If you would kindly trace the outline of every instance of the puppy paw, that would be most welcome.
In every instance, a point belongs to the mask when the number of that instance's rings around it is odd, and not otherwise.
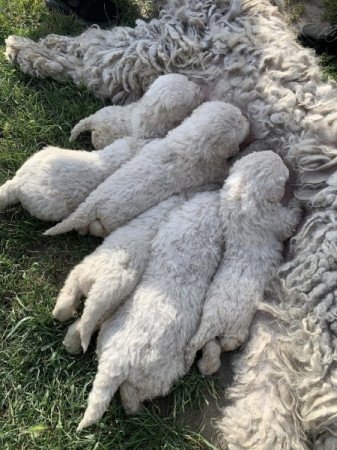
[[[199,371],[204,375],[208,376],[213,374],[219,370],[221,363],[220,361],[221,347],[219,343],[216,339],[212,339],[205,344],[202,350],[202,357],[197,363]]]
[[[69,327],[63,341],[63,345],[68,353],[73,354],[80,354],[82,350],[80,334],[78,330],[79,319],[76,321],[71,325]]]
[[[57,320],[61,322],[67,321],[68,320],[74,316],[76,312],[74,309],[73,302],[71,301],[65,301],[66,304],[61,304],[59,305],[57,304],[52,312],[53,317]]]
[[[228,351],[233,351],[237,349],[243,345],[247,338],[247,337],[236,338],[232,337],[226,337],[224,336],[220,338],[220,343],[222,350],[223,351],[227,352]]]
[[[197,365],[199,370],[202,375],[208,376],[212,375],[218,371],[221,365],[220,359],[212,359],[203,357],[198,361]]]
[[[101,237],[106,237],[108,233],[106,231],[104,227],[99,219],[97,219],[89,223],[89,233],[94,236]]]
[[[143,407],[139,398],[138,394],[137,389],[133,387],[130,383],[126,382],[120,386],[120,394],[123,407],[124,410],[127,415],[131,415],[138,414],[142,411]]]
[[[91,135],[91,139],[93,147],[97,150],[103,149],[104,148],[113,142],[114,139],[112,138],[109,139],[109,136],[103,130],[98,128],[93,130]]]

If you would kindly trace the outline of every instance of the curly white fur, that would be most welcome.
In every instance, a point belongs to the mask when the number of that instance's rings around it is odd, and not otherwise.
[[[210,98],[225,100],[239,106],[252,124],[254,134],[264,148],[271,148],[288,160],[298,174],[298,195],[305,199],[312,198],[317,191],[326,187],[326,181],[337,168],[336,134],[337,130],[337,92],[335,84],[324,80],[312,50],[302,48],[274,3],[280,6],[281,0],[241,0],[241,11],[238,2],[226,0],[186,0],[185,3],[168,1],[159,18],[146,23],[138,20],[136,28],[119,27],[112,30],[91,29],[74,38],[51,35],[37,43],[25,38],[11,37],[7,40],[7,56],[25,72],[38,76],[69,76],[77,83],[83,81],[99,95],[116,101],[138,98],[154,78],[165,72],[189,73],[191,79],[198,80]],[[335,242],[332,230],[336,221],[334,205],[329,205],[330,191],[325,191],[324,199],[307,219],[293,249],[291,270],[284,273],[284,282],[290,286],[279,292],[280,309],[275,314],[280,323],[288,304],[300,302],[300,308],[293,309],[300,315],[289,315],[287,325],[292,329],[291,338],[287,339],[287,331],[279,327],[275,320],[267,321],[260,315],[251,333],[251,340],[236,368],[238,375],[230,395],[234,404],[225,411],[222,425],[224,445],[232,449],[281,450],[295,450],[313,447],[320,449],[336,447],[337,411],[335,405],[335,333],[333,328],[335,288],[333,283]],[[296,386],[304,386],[305,408],[299,407],[301,392]],[[297,290],[296,278],[291,273],[300,274],[304,291]],[[325,294],[320,295],[322,285],[327,285]],[[310,347],[304,347],[307,338]],[[333,269],[323,269],[331,264]]]
[[[245,342],[249,333],[249,327],[258,304],[262,301],[265,287],[282,259],[282,242],[291,236],[299,219],[299,209],[286,209],[280,203],[285,191],[285,186],[289,173],[281,158],[271,151],[263,151],[258,153],[254,152],[237,161],[231,169],[220,196],[220,209],[226,250],[221,265],[214,278],[207,293],[198,331],[189,344],[186,351],[186,363],[189,368],[197,351],[217,336],[221,336],[221,345],[224,351],[234,350]],[[208,344],[199,365],[202,372],[208,375],[217,371],[220,366],[219,351],[216,347],[216,340],[212,344]]]
[[[179,125],[195,108],[201,104],[203,98],[200,87],[188,80],[185,76],[177,74],[166,74],[154,81],[148,90],[139,101],[123,107],[119,106],[109,106],[82,120],[73,128],[70,140],[75,140],[79,134],[90,130],[92,142],[95,149],[102,149],[117,139],[126,136],[132,136],[136,138],[150,138],[165,137],[168,131]]]
[[[89,397],[87,409],[79,426],[81,430],[97,421],[102,416],[115,392],[120,386],[123,405],[127,412],[137,412],[142,401],[167,393],[175,381],[185,373],[184,349],[187,343],[195,332],[207,288],[220,260],[222,238],[218,208],[218,192],[207,192],[198,194],[179,208],[171,213],[167,223],[162,226],[152,245],[152,257],[139,285],[133,295],[122,305],[111,319],[103,323],[99,336],[97,349],[99,361],[98,371]]]
[[[87,198],[67,219],[47,231],[46,235],[60,234],[75,229],[80,230],[88,228],[91,233],[93,222],[97,225],[95,233],[103,236],[150,207],[176,193],[208,183],[222,181],[228,169],[226,159],[238,152],[239,146],[247,137],[249,133],[249,123],[238,108],[223,102],[206,102],[197,108],[181,125],[170,132],[166,138],[152,141],[143,148],[141,154],[135,157],[112,175],[93,192]]]

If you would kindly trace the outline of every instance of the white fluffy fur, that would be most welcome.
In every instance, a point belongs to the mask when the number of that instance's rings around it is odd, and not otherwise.
[[[200,87],[182,75],[176,74],[166,74],[154,81],[148,90],[139,101],[123,107],[119,106],[109,106],[82,120],[72,129],[70,141],[76,139],[79,134],[85,131],[91,131],[92,142],[95,149],[102,149],[117,139],[126,136],[132,136],[138,138],[150,138],[165,137],[168,131],[179,125],[195,108],[201,104],[203,98]]]
[[[326,180],[337,168],[336,134],[337,130],[337,91],[334,83],[323,80],[319,66],[312,50],[302,48],[277,7],[281,5],[281,0],[241,0],[241,10],[237,1],[221,0],[168,1],[159,18],[146,23],[138,20],[136,28],[118,27],[111,30],[89,29],[79,37],[72,38],[52,35],[35,43],[28,39],[12,36],[7,41],[7,57],[26,72],[36,76],[68,76],[78,83],[83,81],[99,95],[116,101],[138,98],[155,78],[166,72],[189,73],[189,77],[200,82],[210,97],[231,102],[239,106],[251,122],[255,136],[264,148],[271,148],[286,158],[297,171],[300,195],[307,199],[326,186]],[[233,404],[225,410],[221,426],[224,448],[257,450],[302,450],[310,446],[316,449],[336,448],[337,411],[335,373],[336,336],[333,320],[337,273],[334,248],[333,231],[337,220],[329,191],[322,194],[324,198],[308,217],[293,247],[291,269],[283,272],[282,284],[289,286],[277,294],[281,306],[275,313],[279,323],[284,316],[288,317],[286,329],[280,328],[275,319],[267,322],[261,314],[251,332],[251,341],[236,365],[237,377],[230,394]],[[301,305],[289,314],[288,304]],[[302,278],[297,285],[295,273]]]
[[[81,347],[86,351],[93,332],[99,324],[109,317],[132,292],[136,286],[147,264],[150,254],[150,245],[160,226],[165,223],[165,219],[171,209],[177,206],[182,201],[182,197],[171,197],[170,199],[150,209],[133,220],[128,224],[116,230],[104,240],[103,244],[87,257],[71,271],[58,297],[53,313],[54,317],[61,321],[68,320],[76,314],[78,305],[83,296],[87,297],[82,316],[76,324],[77,336],[73,334],[74,326],[72,326],[65,339],[65,345],[68,350],[73,353],[80,351]]]
[[[11,204],[20,203],[32,215],[39,219],[49,221],[59,221],[69,216],[99,184],[135,155],[147,143],[143,138],[161,137],[186,118],[201,101],[200,88],[182,75],[173,74],[160,77],[154,82],[141,100],[126,107],[115,106],[106,108],[80,122],[73,130],[72,139],[82,131],[93,130],[92,138],[96,148],[106,147],[98,152],[79,151],[52,147],[48,147],[33,155],[17,172],[14,178],[0,187],[0,211]],[[97,232],[93,223],[90,230],[93,235]],[[129,135],[133,136],[119,140],[111,144],[116,139]]]
[[[97,349],[99,362],[98,370],[88,402],[88,406],[78,429],[83,429],[100,419],[107,408],[111,399],[119,387],[123,404],[126,411],[132,413],[138,410],[141,402],[159,395],[167,394],[173,383],[186,372],[184,356],[185,346],[196,330],[206,290],[220,260],[222,238],[218,210],[218,192],[198,193],[179,208],[171,213],[167,223],[162,226],[152,245],[152,257],[139,285],[131,297],[122,305],[111,319],[103,323],[99,336]]]
[[[249,154],[236,162],[231,169],[220,196],[220,210],[226,249],[221,265],[214,278],[207,293],[198,331],[189,344],[186,351],[186,364],[190,367],[197,351],[213,339],[213,343],[204,348],[203,358],[200,362],[199,367],[203,373],[208,375],[217,371],[220,366],[219,349],[216,349],[216,337],[221,335],[221,345],[224,351],[234,350],[245,342],[249,333],[249,327],[258,304],[263,301],[265,287],[282,259],[282,242],[291,236],[299,219],[299,209],[290,210],[279,204],[285,192],[285,184],[289,175],[288,170],[278,155],[270,151]]]
[[[60,234],[74,229],[81,230],[87,228],[91,231],[93,221],[97,224],[96,230],[101,229],[99,234],[103,236],[150,207],[176,193],[208,183],[222,181],[228,169],[226,159],[238,152],[239,146],[247,137],[249,133],[249,124],[238,108],[223,102],[206,102],[197,108],[181,125],[170,132],[166,138],[154,140],[145,146],[140,154],[127,163],[112,175],[93,192],[86,199],[67,219],[47,231],[46,235]]]
[[[87,197],[101,183],[132,157],[146,144],[146,140],[136,140],[132,138],[124,138],[116,141],[102,150],[94,152],[64,149],[50,146],[36,153],[24,163],[13,178],[0,187],[0,210],[12,204],[20,203],[32,216],[45,221],[59,221],[69,216]]]

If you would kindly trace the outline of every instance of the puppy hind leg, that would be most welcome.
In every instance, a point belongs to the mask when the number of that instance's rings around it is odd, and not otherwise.
[[[220,345],[223,352],[233,351],[237,349],[243,345],[248,339],[249,334],[249,330],[247,329],[248,330],[243,330],[242,334],[234,337],[232,336],[223,335],[219,336]]]
[[[105,238],[108,234],[102,223],[99,219],[95,219],[89,223],[89,233],[93,236]]]
[[[53,317],[62,322],[68,320],[76,314],[76,311],[79,304],[80,300],[84,293],[80,285],[79,274],[79,266],[77,266],[69,275],[57,299],[56,304],[52,313]]]
[[[223,351],[232,351],[236,349],[246,342],[249,336],[249,329],[256,311],[258,302],[260,299],[259,293],[253,294],[252,293],[251,300],[247,301],[246,297],[241,293],[237,298],[236,302],[230,302],[226,303],[225,308],[224,320],[223,320],[221,333],[218,334],[221,346]]]
[[[3,184],[0,188],[0,211],[4,210],[6,207],[14,204],[20,201],[19,200],[17,193],[17,188],[15,187],[16,183],[15,183],[14,179],[10,180],[9,180]]]
[[[77,354],[81,353],[81,342],[79,330],[79,325],[80,319],[77,319],[74,323],[69,326],[67,332],[63,341],[63,345],[68,353],[73,354]]]
[[[124,410],[127,415],[131,415],[139,413],[142,409],[141,400],[136,388],[131,385],[127,380],[120,387],[120,394],[123,407]]]
[[[102,278],[94,284],[87,297],[79,326],[83,351],[86,352],[90,342],[91,337],[95,330],[99,328],[100,324],[112,315],[135,287],[138,280],[138,273],[120,269],[119,274],[112,275],[108,278]]]
[[[221,363],[220,359],[221,351],[221,347],[217,339],[212,339],[207,342],[204,346],[202,350],[202,355],[201,359],[197,363],[199,371],[204,375],[211,375],[218,371],[220,367]]]
[[[191,340],[186,349],[185,356],[185,361],[186,369],[188,370],[192,364],[194,360],[196,354],[199,349],[203,348],[206,343],[215,338],[218,333],[213,328],[211,321],[204,321],[204,317],[197,332]]]

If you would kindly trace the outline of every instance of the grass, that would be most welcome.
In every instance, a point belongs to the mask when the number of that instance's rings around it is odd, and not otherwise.
[[[288,12],[291,21],[297,21],[305,11],[304,1],[302,0],[285,0],[285,2]]]
[[[19,207],[13,207],[0,214],[0,446],[1,450],[114,449],[163,449],[174,450],[213,448],[198,432],[187,428],[184,414],[197,411],[205,405],[206,395],[217,396],[218,384],[214,379],[207,380],[194,371],[177,384],[171,395],[164,400],[147,404],[143,413],[137,417],[126,417],[122,411],[118,398],[113,401],[108,412],[101,421],[86,432],[76,433],[76,428],[85,409],[87,396],[96,370],[96,363],[93,345],[87,355],[74,357],[64,351],[61,344],[66,327],[50,318],[56,296],[69,270],[100,243],[99,239],[78,237],[75,233],[55,238],[43,237],[42,233],[49,225],[32,218]],[[30,155],[48,144],[74,148],[90,148],[86,139],[70,145],[68,141],[70,129],[77,121],[101,108],[103,104],[84,89],[50,80],[37,80],[26,76],[6,62],[1,47],[0,54],[0,184],[10,177]],[[47,12],[41,0],[0,0],[0,46],[4,45],[4,38],[12,33],[38,38],[49,33],[66,34],[78,34],[84,27],[76,20]],[[149,13],[148,4],[133,1],[120,10],[119,20],[130,25],[137,15]]]
[[[287,7],[290,18],[293,21],[297,21],[305,11],[305,0],[284,0]],[[337,0],[322,0],[323,4],[325,7],[326,11],[325,15],[325,19],[330,21],[332,25],[337,25]]]
[[[50,318],[57,293],[70,269],[99,244],[99,239],[78,237],[75,233],[53,238],[41,236],[48,225],[32,218],[19,207],[13,207],[0,214],[0,450],[78,450],[110,449],[185,450],[214,448],[200,435],[200,430],[187,427],[186,415],[196,413],[204,407],[208,397],[218,397],[219,385],[215,379],[205,379],[194,370],[176,385],[172,393],[165,399],[148,403],[140,416],[131,418],[124,415],[118,398],[114,399],[108,411],[97,425],[82,433],[75,432],[86,405],[86,400],[96,369],[94,347],[84,356],[70,356],[63,349],[61,344],[66,327]],[[6,62],[0,48],[0,184],[10,177],[30,155],[48,144],[66,147],[91,149],[86,138],[70,145],[68,141],[70,129],[77,121],[102,107],[102,102],[94,98],[87,90],[50,80],[37,80],[26,76]],[[0,47],[8,35],[17,34],[38,38],[49,33],[66,34],[79,34],[84,27],[73,19],[49,13],[40,0],[0,0]],[[135,0],[120,8],[120,23],[132,24],[136,16],[149,14],[149,4]],[[337,66],[330,61],[325,67],[326,74],[337,78]],[[333,6],[337,6],[335,0],[326,0]],[[329,8],[329,14],[337,11]]]
[[[337,25],[337,1],[335,0],[324,0],[324,3],[326,7],[326,15],[327,19],[329,19],[331,23]]]

